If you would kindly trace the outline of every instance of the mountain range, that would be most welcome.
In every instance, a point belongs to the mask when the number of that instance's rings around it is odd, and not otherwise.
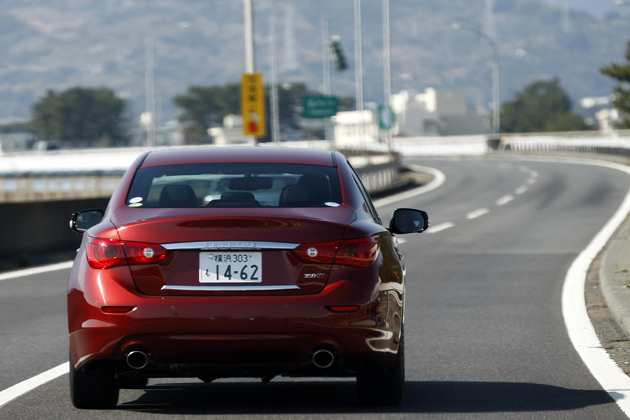
[[[154,75],[158,105],[165,121],[178,115],[171,98],[193,85],[218,85],[238,81],[245,68],[243,26],[243,1],[237,0],[0,0],[0,123],[29,118],[31,106],[49,89],[58,91],[77,86],[107,86],[128,101],[128,116],[134,123],[145,109],[145,72],[147,45],[154,41]],[[622,62],[630,35],[630,7],[616,7],[613,1],[560,0],[391,0],[391,40],[392,90],[411,89],[422,92],[426,87],[466,90],[471,108],[487,111],[492,95],[492,50],[488,42],[471,31],[452,29],[453,22],[483,32],[496,40],[500,67],[501,101],[510,100],[531,81],[558,77],[574,101],[582,97],[611,95],[614,82],[598,73],[600,68],[614,62]],[[332,71],[332,94],[346,96],[355,94],[354,53],[354,13],[352,0],[254,0],[257,68],[269,82],[269,15],[277,16],[276,40],[280,83],[306,82],[312,90],[322,90],[323,23],[328,22],[329,34],[340,37],[351,69],[341,72]],[[365,100],[379,103],[383,101],[382,2],[378,0],[363,0],[361,9]]]

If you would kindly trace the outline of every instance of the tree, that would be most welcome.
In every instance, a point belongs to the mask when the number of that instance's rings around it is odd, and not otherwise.
[[[230,114],[240,114],[240,104],[241,100],[240,83],[235,83],[222,86],[190,86],[186,94],[176,96],[173,101],[177,106],[183,109],[183,113],[179,115],[179,121],[186,124],[185,135],[187,139],[207,136],[207,129],[211,127],[222,125],[223,118]]]
[[[620,127],[625,128],[630,128],[630,89],[624,89],[622,83],[630,84],[630,64],[616,64],[614,63],[609,66],[601,69],[601,73],[614,79],[619,82],[619,86],[615,87],[613,91],[614,100],[613,102],[618,111],[625,116],[619,124]],[[630,63],[630,43],[629,41],[625,56],[626,60]]]
[[[590,127],[581,116],[571,113],[572,103],[568,95],[561,86],[558,77],[551,80],[542,80],[536,81],[525,87],[522,92],[517,93],[515,100],[504,104],[501,108],[501,130],[509,132],[537,132],[586,130]]]
[[[99,142],[103,145],[125,142],[129,139],[125,129],[126,122],[123,116],[125,101],[117,96],[113,90],[104,87],[98,88],[90,88],[74,87],[59,93],[49,89],[43,98],[32,107],[32,117],[31,127],[41,140],[55,140],[68,141],[77,143],[86,141],[90,143]]]
[[[232,114],[241,115],[241,101],[240,82],[223,86],[190,86],[185,94],[179,95],[174,98],[174,103],[184,111],[178,116],[179,120],[187,126],[185,133],[187,139],[206,137],[208,128],[222,125],[223,119],[226,115]],[[301,97],[316,94],[308,89],[304,83],[294,83],[280,86],[278,90],[278,103],[281,131],[287,132],[294,130],[300,130],[300,117]],[[270,87],[266,85],[265,90],[266,106],[267,136],[258,140],[263,141],[271,141],[271,125]],[[347,99],[342,97],[342,103],[346,105],[351,102]]]

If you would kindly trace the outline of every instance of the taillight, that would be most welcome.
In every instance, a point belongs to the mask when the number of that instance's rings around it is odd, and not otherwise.
[[[374,264],[378,257],[380,249],[378,241],[376,237],[370,237],[358,239],[344,240],[340,243],[338,252],[335,260],[335,264],[348,265],[362,267],[368,267]]]
[[[376,237],[369,237],[367,238],[344,240],[340,242],[311,243],[303,244],[296,248],[293,252],[301,261],[309,263],[331,263],[361,267],[368,267],[372,265],[378,257],[380,249],[378,241]]]
[[[102,269],[128,264],[127,263],[121,241],[91,238],[87,244],[87,260],[91,268]]]
[[[131,264],[148,264],[160,262],[166,258],[168,251],[159,244],[152,244],[133,242],[124,242],[124,248],[130,265]]]
[[[293,250],[294,253],[301,261],[309,263],[332,263],[334,259],[338,246],[338,241],[333,242],[303,244]]]
[[[95,238],[91,238],[87,244],[87,259],[90,266],[97,269],[102,269],[130,264],[145,264],[156,263],[166,258],[168,251],[158,244],[152,244],[133,242],[125,242],[121,241]]]

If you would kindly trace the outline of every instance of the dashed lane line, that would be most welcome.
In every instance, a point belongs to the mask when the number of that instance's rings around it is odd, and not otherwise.
[[[502,206],[510,202],[515,199],[515,197],[511,195],[505,195],[496,201],[495,204],[498,206]]]
[[[455,224],[451,222],[446,222],[430,227],[425,232],[425,233],[430,234],[434,234],[453,227],[455,226]]]
[[[467,214],[466,215],[466,219],[472,220],[482,216],[488,213],[489,213],[490,210],[486,208],[481,208],[479,209],[474,211]]]

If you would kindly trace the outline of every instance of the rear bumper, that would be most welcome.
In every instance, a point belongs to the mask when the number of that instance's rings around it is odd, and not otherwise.
[[[229,366],[253,365],[268,366],[283,365],[279,370],[296,370],[308,364],[314,351],[319,348],[331,349],[345,367],[351,370],[362,363],[374,361],[390,366],[394,365],[403,311],[398,299],[391,298],[391,293],[375,287],[362,302],[348,302],[349,296],[356,296],[352,281],[327,288],[317,295],[284,297],[147,297],[119,287],[106,304],[93,299],[97,294],[72,290],[69,295],[69,310],[70,342],[75,368],[79,369],[99,360],[115,360],[122,365],[126,354],[132,349],[141,349],[149,354],[150,367],[172,371],[174,366],[183,364],[221,366],[229,370]],[[332,304],[360,304],[360,311],[349,313],[332,313],[326,306]],[[136,309],[126,314],[105,314],[100,307],[133,305]]]

